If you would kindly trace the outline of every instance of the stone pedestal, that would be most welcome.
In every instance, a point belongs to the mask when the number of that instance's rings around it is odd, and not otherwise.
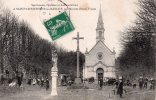
[[[81,78],[75,78],[75,84],[81,84],[82,83]]]
[[[51,96],[55,96],[58,95],[57,92],[57,81],[58,75],[58,71],[57,67],[52,67],[51,71],[52,81],[51,92]]]

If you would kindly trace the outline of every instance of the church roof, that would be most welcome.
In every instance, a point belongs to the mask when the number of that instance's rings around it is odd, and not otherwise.
[[[92,66],[95,66],[99,64],[100,63],[105,66],[108,67],[110,67],[106,65],[101,61],[100,61],[94,65]]]
[[[104,46],[113,54],[113,53],[104,43],[100,40],[99,40],[88,53],[88,54],[95,48],[97,44],[101,42],[103,45]]]

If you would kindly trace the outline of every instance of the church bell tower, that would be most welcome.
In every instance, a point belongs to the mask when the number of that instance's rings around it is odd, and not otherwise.
[[[96,30],[96,42],[100,41],[104,42],[105,38],[104,40],[104,30],[105,32],[104,25],[102,15],[101,8],[101,4],[100,7],[98,19]]]

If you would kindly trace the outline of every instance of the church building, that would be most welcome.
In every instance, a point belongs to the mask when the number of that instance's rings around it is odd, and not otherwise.
[[[105,31],[104,26],[102,15],[101,9],[100,7],[99,13],[97,25],[96,30],[96,43],[90,51],[87,51],[86,49],[85,56],[85,62],[83,70],[83,79],[94,77],[94,79],[99,80],[100,78],[104,79],[109,78],[114,78],[116,77],[115,72],[115,53],[114,49],[112,52],[105,44],[104,31]]]

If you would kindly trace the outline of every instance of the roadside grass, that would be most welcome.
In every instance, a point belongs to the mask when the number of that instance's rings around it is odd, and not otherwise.
[[[20,87],[16,86],[14,87],[4,86],[0,86],[0,97],[3,97],[8,95],[12,95],[19,92],[22,92]]]

